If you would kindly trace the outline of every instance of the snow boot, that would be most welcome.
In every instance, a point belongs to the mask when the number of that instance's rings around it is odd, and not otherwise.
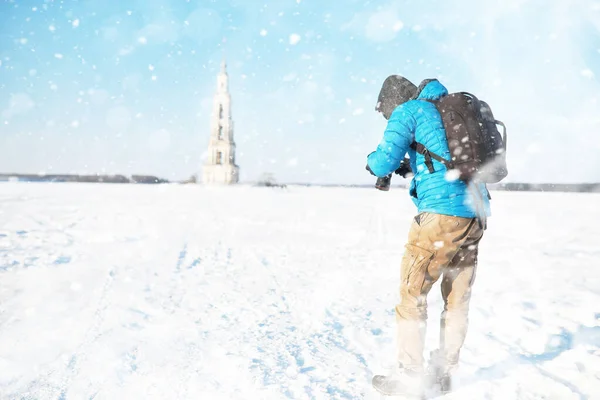
[[[450,370],[447,366],[439,350],[435,350],[430,353],[430,359],[425,374],[425,383],[429,390],[442,395],[449,393],[452,389],[452,378]]]
[[[407,399],[417,399],[419,400],[423,398],[423,374],[424,373],[403,368],[401,365],[389,375],[375,375],[372,380],[372,384],[375,389],[382,394],[388,396],[403,396]]]

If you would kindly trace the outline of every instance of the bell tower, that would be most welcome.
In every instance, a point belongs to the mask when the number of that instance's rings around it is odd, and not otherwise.
[[[228,75],[226,69],[226,63],[224,59],[221,64],[221,68],[217,78],[217,88],[214,99],[210,127],[210,135],[208,147],[208,155],[203,167],[203,184],[234,184],[239,182],[239,168],[235,163],[235,149],[236,147],[233,136],[233,122],[231,116],[231,97],[229,93],[228,82]]]

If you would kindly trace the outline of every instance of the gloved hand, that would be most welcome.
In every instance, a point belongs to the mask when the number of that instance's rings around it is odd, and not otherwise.
[[[371,169],[368,164],[367,164],[365,168],[371,175],[376,176]]]
[[[408,158],[404,158],[401,162],[399,168],[394,171],[394,173],[403,177],[404,178],[406,178],[408,174],[413,174],[412,170],[410,166],[410,159]]]

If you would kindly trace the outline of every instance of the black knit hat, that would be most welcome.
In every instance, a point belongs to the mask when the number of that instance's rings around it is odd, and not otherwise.
[[[377,104],[375,110],[382,113],[385,118],[389,119],[392,113],[397,106],[404,103],[412,98],[417,93],[417,87],[407,79],[399,75],[391,75],[385,79],[379,94]]]

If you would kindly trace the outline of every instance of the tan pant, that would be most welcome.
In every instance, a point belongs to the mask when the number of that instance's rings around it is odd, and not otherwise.
[[[420,371],[423,367],[423,353],[427,314],[427,296],[433,285],[443,275],[441,290],[445,306],[441,316],[440,351],[441,360],[449,371],[453,370],[458,363],[460,350],[465,340],[468,323],[468,312],[471,290],[476,275],[478,244],[484,234],[476,219],[463,218],[429,213],[422,213],[414,217],[401,267],[400,303],[396,307],[398,358],[404,367]]]

